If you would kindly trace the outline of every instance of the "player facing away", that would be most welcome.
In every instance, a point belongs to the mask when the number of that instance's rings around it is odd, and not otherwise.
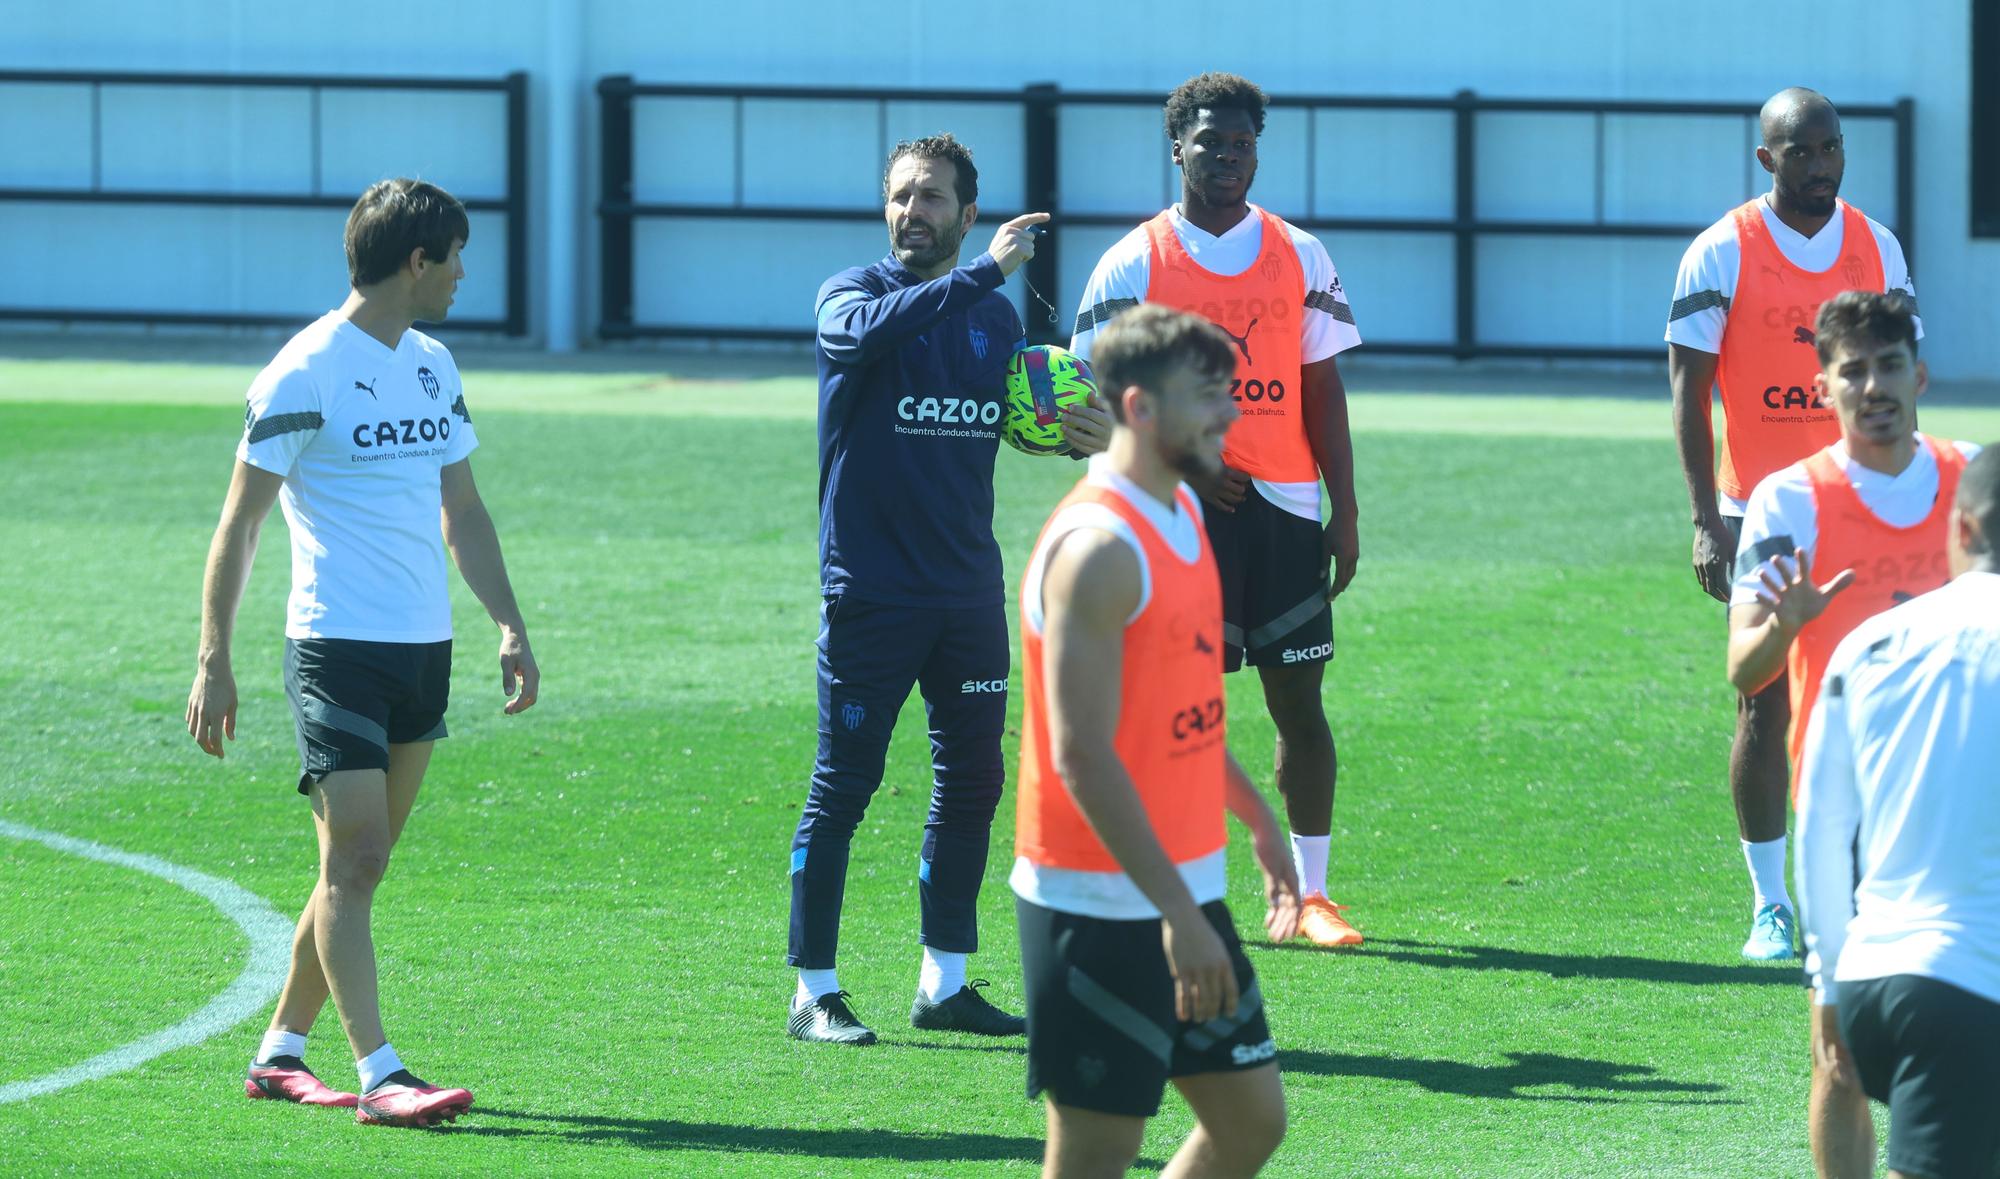
[[[799,969],[787,1033],[806,1041],[868,1044],[876,1036],[853,1012],[835,977],[839,926],[852,835],[883,775],[892,727],[914,684],[926,702],[933,756],[933,793],[917,868],[923,953],[911,1022],[918,1028],[1016,1036],[1025,1023],[990,1004],[966,978],[966,958],[977,949],[976,900],[986,866],[991,824],[1004,781],[1001,748],[1010,660],[1000,551],[992,531],[994,465],[1003,413],[1005,368],[1025,336],[1017,312],[998,288],[1035,251],[1031,229],[1048,215],[1029,213],[999,226],[987,251],[959,266],[961,242],[977,216],[977,173],[969,150],[948,134],[896,144],[885,167],[883,196],[891,253],[873,265],[845,270],[825,282],[817,297],[822,623],[818,641],[818,749],[808,796],[791,846],[788,962]],[[1101,451],[1109,416],[1094,410],[1066,422],[1073,447]]]
[[[1791,761],[1796,767],[1829,660],[1839,642],[1864,620],[1946,583],[1948,518],[1965,461],[1979,449],[1971,444],[1944,442],[1916,432],[1916,399],[1926,386],[1926,370],[1916,356],[1916,326],[1906,299],[1898,295],[1857,291],[1839,294],[1822,305],[1813,329],[1826,399],[1838,417],[1839,440],[1760,481],[1749,500],[1731,595],[1728,671],[1731,682],[1747,697],[1783,678],[1789,694]],[[1824,1175],[1869,1174],[1875,1152],[1865,1099],[1850,1073],[1827,1068],[1822,1023],[1816,1022],[1810,1129],[1814,1153]],[[1839,571],[1823,584],[1814,582],[1814,568]]]
[[[1991,448],[1967,464],[1947,527],[1952,583],[1862,622],[1834,649],[1807,735],[1799,791],[1799,883],[1820,1053],[1890,1111],[1888,1162],[1893,1176],[2000,1176],[2000,876],[2000,792],[1993,787],[2000,756],[2000,459]]]
[[[1773,96],[1762,108],[1757,160],[1772,177],[1771,191],[1734,209],[1695,239],[1681,261],[1666,331],[1675,429],[1694,527],[1692,564],[1703,591],[1726,603],[1747,501],[1760,480],[1839,438],[1836,416],[1818,386],[1813,324],[1819,305],[1843,289],[1914,293],[1901,247],[1889,231],[1838,198],[1846,158],[1838,113],[1826,99],[1812,90],[1792,87]],[[1788,693],[1782,678],[1760,692],[1739,698],[1728,774],[1753,893],[1753,923],[1742,956],[1762,960],[1795,958],[1793,904],[1785,883]],[[1719,386],[1727,436],[1719,458],[1711,427],[1711,395]]]
[[[1103,326],[1138,303],[1161,303],[1209,318],[1231,340],[1236,359],[1230,391],[1241,415],[1228,436],[1221,466],[1188,479],[1205,504],[1206,527],[1222,579],[1226,671],[1255,666],[1276,731],[1275,776],[1289,818],[1295,864],[1306,897],[1301,934],[1322,946],[1359,945],[1363,938],[1328,897],[1327,882],[1338,758],[1321,697],[1324,667],[1334,651],[1331,602],[1352,581],[1358,559],[1357,516],[1346,399],[1335,356],[1361,342],[1343,286],[1322,243],[1246,199],[1255,177],[1267,99],[1257,86],[1233,74],[1209,73],[1192,78],[1167,97],[1164,116],[1173,160],[1182,173],[1182,200],[1118,242],[1098,262],[1082,300],[1070,348],[1088,357]],[[1331,522],[1320,526],[1320,483],[1331,501]]]
[[[459,256],[470,232],[461,202],[430,183],[395,178],[362,193],[346,222],[345,245],[352,286],[346,301],[292,338],[251,384],[237,461],[205,568],[199,659],[186,713],[190,735],[217,759],[235,735],[238,700],[230,657],[235,617],[265,517],[278,499],[291,532],[293,576],[285,631],[284,680],[293,710],[302,765],[297,790],[308,797],[320,853],[320,875],[296,927],[289,974],[244,1086],[250,1097],[357,1108],[359,1122],[419,1127],[454,1118],[473,1103],[468,1090],[430,1086],[407,1070],[384,1033],[370,920],[374,895],[418,793],[435,741],[445,736],[452,642],[445,550],[500,630],[499,669],[508,715],[534,705],[540,679],[492,522],[474,482],[469,456],[478,443],[452,355],[411,323],[444,319],[464,270]],[[304,1064],[306,1036],[330,996],[358,1065],[360,1095],[330,1090]]]
[[[1162,1173],[1169,1176],[1250,1175],[1260,1168],[1285,1135],[1285,1101],[1261,991],[1226,908],[1225,808],[1250,827],[1267,899],[1266,933],[1279,942],[1295,935],[1300,906],[1296,874],[1277,817],[1226,749],[1222,662],[1222,589],[1198,499],[1181,481],[1214,480],[1223,463],[1224,437],[1239,411],[1230,396],[1236,346],[1207,319],[1153,304],[1122,315],[1097,341],[1095,373],[1117,421],[1108,449],[1056,509],[1038,540],[1022,586],[1024,703],[1014,886],[1028,999],[1028,1094],[1047,1095],[1046,1177],[1121,1175],[1134,1159],[1170,1078],[1196,1114],[1197,1126]]]

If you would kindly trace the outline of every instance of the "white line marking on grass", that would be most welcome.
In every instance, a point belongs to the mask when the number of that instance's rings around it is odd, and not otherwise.
[[[200,1043],[258,1013],[280,990],[288,968],[293,924],[260,897],[231,882],[151,856],[126,852],[103,845],[0,820],[0,836],[39,843],[52,849],[154,875],[208,900],[243,931],[250,943],[249,961],[236,979],[201,1009],[178,1024],[38,1078],[0,1085],[0,1105],[24,1100],[132,1069],[166,1052]]]

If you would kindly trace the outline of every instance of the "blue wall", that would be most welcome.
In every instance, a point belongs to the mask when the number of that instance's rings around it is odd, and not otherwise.
[[[1968,0],[1914,0],[1896,6],[1845,0],[1766,8],[1757,24],[1737,4],[1698,0],[1663,7],[1579,2],[1237,3],[1220,22],[1192,0],[1097,6],[1024,0],[1002,9],[957,9],[931,4],[741,0],[725,5],[606,0],[254,3],[247,0],[69,0],[61,5],[0,0],[0,66],[493,75],[524,68],[534,76],[535,267],[578,275],[574,295],[537,298],[536,325],[595,323],[596,77],[627,73],[646,81],[1007,88],[1050,79],[1068,88],[1164,91],[1200,69],[1236,69],[1274,92],[1445,95],[1463,87],[1505,96],[1757,101],[1787,84],[1813,85],[1840,103],[1918,102],[1919,247],[1913,261],[1929,334],[1925,352],[1939,376],[1982,377],[2000,369],[2000,340],[1988,312],[2000,291],[2000,251],[1967,237]],[[0,302],[179,298],[192,305],[326,307],[342,293],[336,216],[0,206],[0,233],[24,265],[0,268]],[[1492,340],[1657,345],[1682,242],[1517,239],[1482,246],[1479,333]],[[639,318],[797,324],[823,275],[882,249],[879,229],[713,223],[645,226],[637,236]],[[126,94],[106,102],[106,174],[161,183],[256,185],[296,179],[303,166],[291,103]],[[1764,185],[1740,120],[1630,118],[1606,122],[1602,190],[1606,216],[1707,222]],[[1440,216],[1452,199],[1449,122],[1435,115],[1348,113],[1316,119],[1312,213]],[[398,172],[420,172],[465,193],[497,188],[496,102],[331,111],[321,164],[329,192]],[[796,110],[758,104],[746,120],[745,191],[773,203],[874,203],[881,141],[872,106]],[[1481,213],[1527,217],[1587,216],[1598,198],[1595,131],[1588,120],[1481,118]],[[1328,238],[1367,337],[1444,340],[1451,329],[1451,254],[1444,237],[1345,233]],[[1156,112],[1141,107],[1064,113],[1065,209],[1157,208],[1173,191]],[[735,169],[728,113],[714,105],[654,100],[639,106],[640,196],[672,200],[728,197]],[[77,95],[0,86],[0,185],[75,177],[79,138]],[[1003,108],[891,106],[889,136],[951,127],[988,160],[984,205],[1015,206],[1019,126]],[[1270,124],[1256,196],[1282,215],[1308,211],[1304,116],[1279,111]],[[1887,126],[1851,123],[1847,196],[1885,221],[1895,217]],[[463,313],[499,307],[500,234],[477,231]],[[1069,314],[1091,261],[1116,231],[1066,231],[1057,304]],[[566,198],[581,215],[557,226],[546,215]]]

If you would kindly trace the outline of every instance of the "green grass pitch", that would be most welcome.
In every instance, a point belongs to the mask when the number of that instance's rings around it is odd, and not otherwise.
[[[1024,1098],[1018,1048],[910,1031],[904,1018],[917,970],[915,864],[928,781],[922,712],[911,703],[853,856],[841,978],[885,1042],[865,1051],[798,1045],[783,1037],[786,851],[812,757],[815,530],[812,388],[807,378],[696,379],[475,357],[464,364],[483,445],[473,462],[501,532],[546,678],[536,710],[504,719],[489,625],[460,584],[453,723],[376,907],[385,1010],[392,1039],[420,1073],[476,1091],[480,1105],[448,1133],[362,1129],[343,1113],[246,1102],[239,1081],[260,1022],[62,1093],[0,1107],[0,1171],[30,1173],[868,1176],[1032,1175],[1039,1162],[1042,1110]],[[1364,561],[1341,603],[1326,702],[1342,750],[1333,880],[1370,943],[1343,955],[1252,943],[1287,1076],[1292,1128],[1270,1175],[1805,1175],[1806,1003],[1795,968],[1740,963],[1749,899],[1723,775],[1732,699],[1722,677],[1722,611],[1696,590],[1662,380],[1657,399],[1374,393],[1353,395]],[[202,572],[253,365],[12,360],[0,371],[0,817],[222,875],[293,915],[313,883],[314,855],[278,673],[287,537],[274,512],[239,625],[240,736],[223,764],[201,756],[182,730]],[[163,880],[0,838],[0,1084],[40,1076],[186,1018],[241,971],[247,947],[221,913]],[[997,528],[1013,574],[1075,466],[1002,453]],[[1006,1005],[1020,996],[1008,868],[1012,800],[997,825],[974,970]],[[1251,678],[1231,678],[1231,745],[1268,790],[1271,734]],[[1946,435],[2000,438],[2000,411],[1936,405],[1925,424]],[[1256,926],[1256,870],[1241,838],[1231,851],[1232,905],[1247,931]],[[314,1035],[313,1062],[337,1086],[353,1076],[331,1012]],[[1155,1172],[1190,1123],[1171,1095],[1138,1171]]]

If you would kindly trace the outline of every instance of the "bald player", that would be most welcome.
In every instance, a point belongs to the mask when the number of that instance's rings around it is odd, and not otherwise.
[[[1749,494],[1763,478],[1839,440],[1839,424],[1820,384],[1812,329],[1820,304],[1842,290],[1898,291],[1915,300],[1902,248],[1888,230],[1838,198],[1846,161],[1839,114],[1823,95],[1796,86],[1775,94],[1763,107],[1757,161],[1772,177],[1771,190],[1731,211],[1694,240],[1682,258],[1666,333],[1676,432],[1694,528],[1691,564],[1704,593],[1726,603]],[[1756,960],[1794,959],[1794,905],[1785,884],[1788,688],[1782,676],[1757,693],[1739,698],[1728,776],[1753,890],[1753,925],[1741,953]],[[1719,456],[1711,428],[1711,389],[1720,388],[1727,435]]]

